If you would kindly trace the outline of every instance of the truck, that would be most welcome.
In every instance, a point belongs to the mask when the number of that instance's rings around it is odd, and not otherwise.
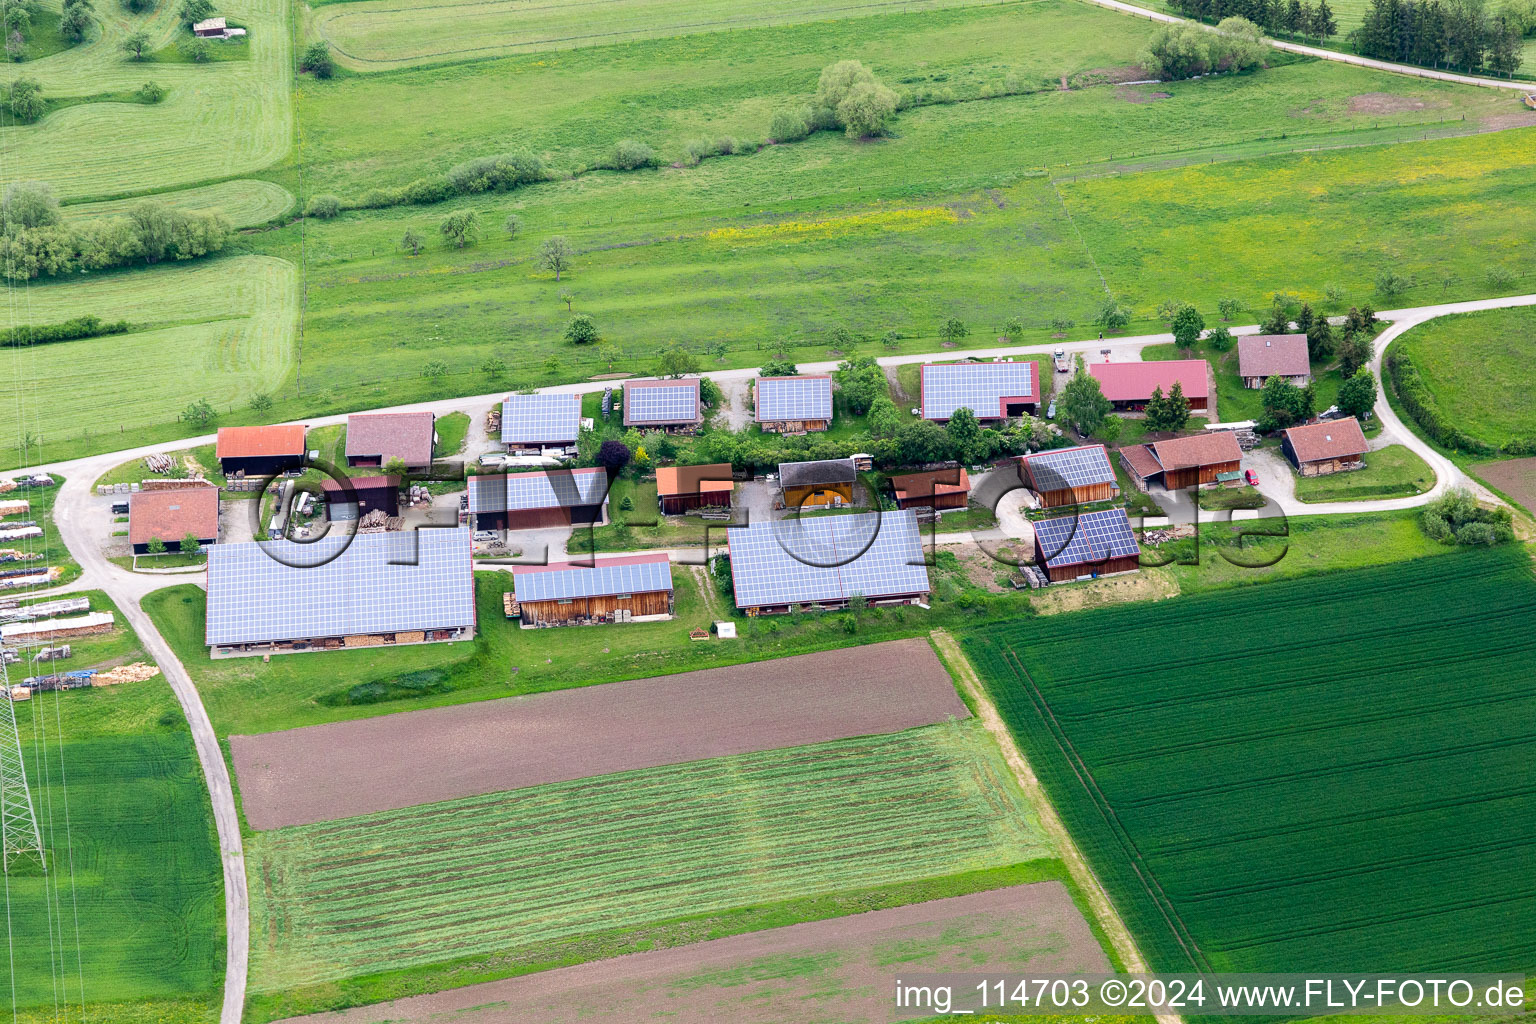
[[[1072,362],[1064,349],[1056,349],[1053,354],[1053,358],[1056,371],[1061,373],[1070,372],[1073,366]]]

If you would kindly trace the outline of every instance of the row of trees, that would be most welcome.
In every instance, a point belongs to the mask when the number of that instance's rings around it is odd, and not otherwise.
[[[1364,56],[1432,67],[1448,66],[1509,76],[1521,66],[1525,19],[1516,8],[1491,13],[1481,0],[1373,0],[1362,23],[1349,37],[1357,52]]]
[[[1137,60],[1149,75],[1165,81],[1181,80],[1212,73],[1249,71],[1263,66],[1267,50],[1259,29],[1253,22],[1241,17],[1227,17],[1220,21],[1214,31],[1189,22],[1165,24],[1155,30],[1146,47]]]
[[[1170,0],[1170,5],[1181,14],[1200,21],[1218,22],[1231,17],[1242,18],[1270,33],[1312,38],[1322,42],[1336,34],[1338,27],[1335,15],[1327,0],[1318,0],[1316,6],[1305,0]]]
[[[17,182],[7,187],[0,205],[0,272],[13,281],[126,265],[135,262],[155,263],[165,259],[189,259],[220,251],[226,246],[232,231],[228,221],[218,212],[184,211],[149,199],[136,204],[125,215],[63,223],[57,201],[45,182]]]

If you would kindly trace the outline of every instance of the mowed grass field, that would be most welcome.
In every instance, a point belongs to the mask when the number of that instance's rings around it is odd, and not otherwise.
[[[0,986],[15,987],[19,1021],[32,1024],[69,1019],[122,1021],[126,1024],[209,1024],[217,1020],[224,961],[222,875],[208,796],[183,715],[163,677],[114,687],[41,694],[15,707],[34,802],[49,858],[46,880],[32,863],[14,864],[8,881],[12,961],[0,960]],[[77,669],[148,660],[131,628],[120,617],[112,634],[72,640],[73,657],[60,668]],[[112,610],[112,603],[99,592],[88,592],[94,610]],[[11,668],[12,683],[23,675]]]
[[[255,171],[281,160],[289,150],[293,127],[290,93],[293,73],[286,4],[279,0],[228,0],[218,12],[250,29],[250,59],[204,64],[137,63],[126,60],[120,44],[132,31],[146,31],[157,48],[181,37],[173,4],[162,4],[151,14],[135,15],[116,5],[102,5],[91,14],[101,27],[86,43],[27,64],[26,74],[41,81],[46,97],[66,97],[135,90],[147,80],[164,86],[168,93],[160,104],[88,103],[64,108],[31,125],[0,127],[0,144],[6,148],[6,180],[44,179],[63,198],[106,198],[150,190],[162,190]]]
[[[129,446],[157,437],[185,436],[198,428],[176,423],[177,416],[190,402],[205,398],[222,414],[246,405],[253,394],[281,388],[293,371],[297,284],[295,268],[287,261],[265,256],[238,256],[155,268],[152,274],[127,271],[42,283],[13,292],[8,319],[16,323],[53,323],[84,314],[131,321],[135,328],[131,333],[5,350],[0,356],[18,414],[0,423],[0,449],[14,465],[17,439],[27,432],[40,438],[43,462]]]
[[[252,179],[237,179],[155,195],[154,200],[174,207],[191,211],[220,211],[236,229],[264,224],[292,209],[295,198],[282,186],[274,182]],[[145,199],[137,197],[65,206],[62,212],[69,219],[115,216],[126,214]]]
[[[1365,457],[1366,467],[1360,470],[1317,477],[1296,477],[1296,495],[1299,500],[1307,502],[1366,500],[1414,495],[1429,490],[1435,483],[1435,474],[1421,457],[1403,445],[1394,444],[1369,452]]]
[[[1052,855],[989,735],[975,723],[956,723],[895,734],[709,760],[551,785],[258,834],[250,844],[253,908],[253,992],[260,993],[351,975],[417,966],[620,926],[638,926],[679,916],[1008,865]]]
[[[1536,385],[1536,308],[1526,307],[1435,318],[1406,332],[1393,344],[1412,359],[1447,420],[1477,439],[1497,447],[1516,438],[1536,438],[1536,415],[1532,414],[1529,396]]]
[[[1057,806],[1156,970],[1277,971],[1309,969],[1324,961],[1334,970],[1524,970],[1536,961],[1536,891],[1518,881],[1530,859],[1535,800],[1528,784],[1531,736],[1523,724],[1536,708],[1536,642],[1525,627],[1536,607],[1530,551],[1513,546],[1147,605],[1129,606],[969,635],[964,644]]]
[[[849,3],[832,0],[740,0],[727,6],[715,0],[639,0],[619,5],[593,5],[585,0],[555,0],[534,5],[518,0],[449,0],[443,3],[412,5],[390,0],[339,2],[317,1],[310,23],[337,50],[343,65],[364,71],[453,60],[479,59],[508,54],[604,45],[629,40],[711,32],[754,26],[852,18],[899,9],[908,11],[979,5],[987,0],[878,0]]]

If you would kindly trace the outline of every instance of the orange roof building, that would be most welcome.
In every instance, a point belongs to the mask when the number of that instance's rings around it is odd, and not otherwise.
[[[249,475],[269,475],[298,467],[304,462],[306,427],[300,423],[272,426],[220,427],[217,437],[216,452],[222,472],[227,476]]]
[[[189,533],[205,546],[217,543],[219,531],[219,491],[213,485],[162,490],[143,491],[129,495],[129,541],[135,554],[147,554],[151,540],[160,540],[168,550],[175,550]]]

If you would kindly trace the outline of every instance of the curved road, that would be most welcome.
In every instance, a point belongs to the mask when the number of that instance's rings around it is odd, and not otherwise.
[[[147,454],[214,442],[215,434],[35,467],[35,471],[57,472],[67,478],[56,499],[54,516],[65,545],[84,570],[77,580],[52,592],[103,589],[118,605],[164,673],[184,710],[209,790],[220,846],[225,878],[227,963],[221,1024],[240,1024],[245,995],[249,944],[249,906],[239,822],[230,776],[215,732],[192,679],[139,604],[148,592],[183,582],[198,582],[202,577],[135,574],[108,561],[90,527],[94,481],[112,467]],[[1287,514],[1327,514],[1400,509],[1424,504],[1451,487],[1468,485],[1464,474],[1415,435],[1397,417],[1382,394],[1374,410],[1384,425],[1381,438],[1407,446],[1436,471],[1436,486],[1421,496],[1388,500],[1308,504],[1294,501],[1294,478],[1288,470],[1272,496]],[[1111,360],[1135,360],[1145,345],[1172,342],[1171,333],[1102,340],[1090,339],[1054,344],[903,355],[878,359],[883,367],[963,356],[1049,355],[1056,348],[1090,356],[1108,348]],[[1371,366],[1380,380],[1382,355],[1390,342],[1411,327],[1441,315],[1536,305],[1536,294],[1381,312],[1378,317],[1392,322],[1377,338]],[[504,396],[499,393],[399,406],[387,411],[429,410],[439,414],[468,412],[475,427],[484,410]],[[600,393],[605,382],[584,382],[539,389],[547,393]],[[753,367],[708,373],[717,381],[744,381],[756,375]],[[345,422],[346,413],[306,420],[311,427]],[[836,368],[836,362],[800,364],[803,372],[825,372]],[[1233,329],[1234,334],[1258,333],[1256,325]],[[1093,0],[1117,7],[1129,7],[1111,0]]]

